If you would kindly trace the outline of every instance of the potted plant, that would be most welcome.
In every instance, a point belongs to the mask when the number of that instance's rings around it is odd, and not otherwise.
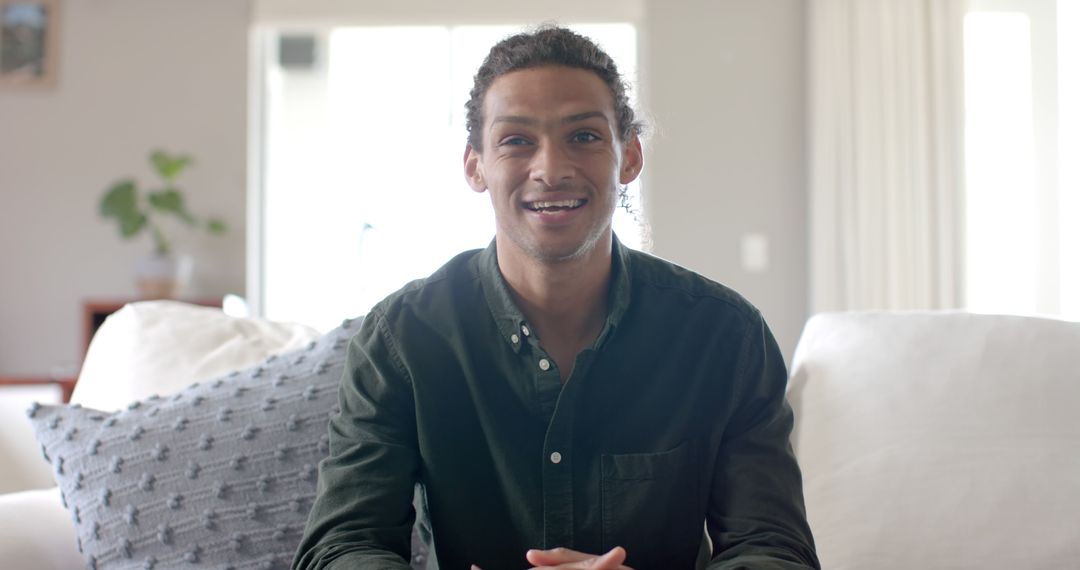
[[[141,189],[132,178],[120,180],[107,189],[99,204],[99,213],[103,218],[115,220],[122,238],[133,239],[147,231],[153,238],[154,247],[151,254],[138,260],[136,266],[136,281],[140,295],[145,298],[173,298],[190,274],[192,262],[190,256],[176,254],[168,234],[168,222],[176,222],[217,235],[225,233],[228,227],[222,220],[215,218],[200,219],[189,213],[183,193],[174,182],[193,162],[191,156],[171,154],[158,150],[151,153],[149,159],[161,182],[159,189]]]

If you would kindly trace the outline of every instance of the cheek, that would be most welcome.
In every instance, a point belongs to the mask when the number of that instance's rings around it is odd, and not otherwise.
[[[588,161],[586,167],[595,185],[600,186],[613,186],[619,184],[621,164],[610,154],[604,154],[591,157]]]
[[[507,157],[508,158],[495,159],[491,165],[486,169],[486,178],[491,186],[495,186],[501,190],[507,191],[512,190],[524,180],[528,178],[528,168],[527,161],[515,158]]]

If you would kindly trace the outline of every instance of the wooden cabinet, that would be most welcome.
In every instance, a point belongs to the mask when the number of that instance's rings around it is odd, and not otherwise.
[[[57,385],[61,390],[62,400],[65,404],[69,401],[77,379],[73,377],[54,378],[50,377],[24,376],[0,376],[0,389],[5,387],[32,386],[40,386]]]

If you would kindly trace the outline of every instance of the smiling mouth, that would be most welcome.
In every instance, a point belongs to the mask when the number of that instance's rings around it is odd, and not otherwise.
[[[525,202],[525,207],[533,211],[540,212],[556,212],[577,209],[585,204],[587,200],[581,199],[574,200],[541,201]]]

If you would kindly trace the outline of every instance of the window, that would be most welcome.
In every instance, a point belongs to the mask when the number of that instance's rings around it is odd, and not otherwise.
[[[257,251],[261,266],[250,278],[257,278],[261,313],[268,318],[302,322],[324,330],[335,326],[343,317],[363,314],[376,302],[414,278],[427,276],[459,251],[485,247],[495,233],[488,195],[472,192],[464,182],[461,158],[465,146],[464,107],[475,71],[492,44],[519,29],[511,26],[425,26],[421,27],[339,27],[299,33],[281,28],[264,36],[261,194],[254,198],[261,204]],[[636,75],[636,34],[629,23],[569,26],[601,43],[632,83]],[[306,35],[314,37],[315,63],[299,69],[277,51],[283,43]],[[635,248],[640,244],[640,229],[633,215],[619,210],[614,226],[622,241]],[[635,183],[630,189],[632,197],[639,193]]]
[[[1060,204],[1059,226],[1063,245],[1060,252],[1062,301],[1061,314],[1073,320],[1080,320],[1080,38],[1076,33],[1080,28],[1080,1],[1059,0],[1057,7],[1058,75],[1058,141]]]
[[[964,24],[966,217],[967,307],[978,312],[1055,315],[1080,320],[1080,215],[1080,171],[1075,157],[1080,157],[1080,78],[1080,43],[1065,29],[1080,29],[1080,7],[1073,1],[1033,0],[975,0]]]

